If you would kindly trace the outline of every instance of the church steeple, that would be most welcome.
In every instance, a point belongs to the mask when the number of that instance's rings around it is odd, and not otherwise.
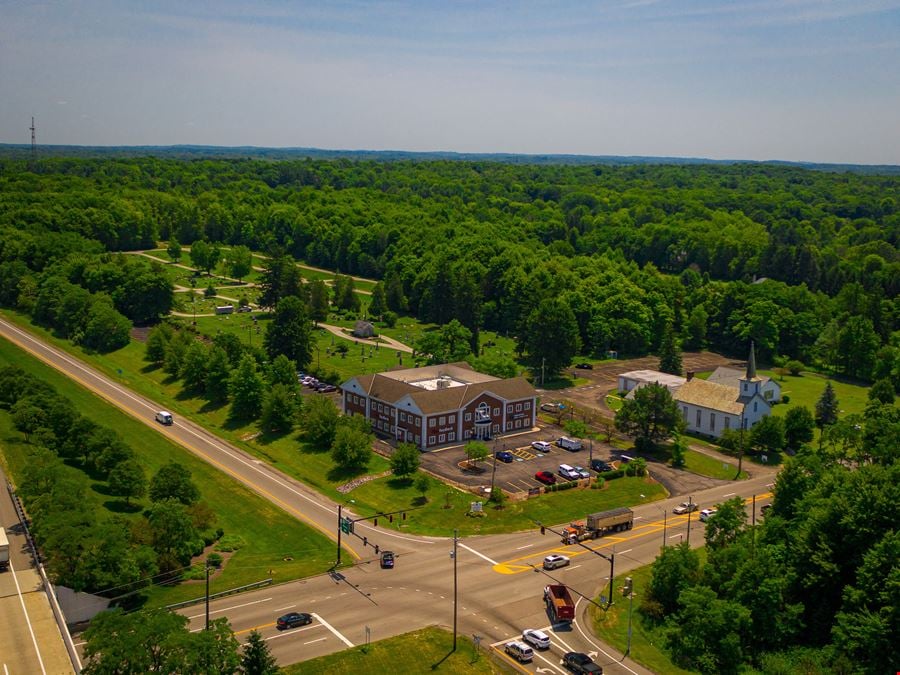
[[[746,379],[751,381],[757,377],[756,369],[755,352],[754,343],[751,339],[749,358],[747,364]]]

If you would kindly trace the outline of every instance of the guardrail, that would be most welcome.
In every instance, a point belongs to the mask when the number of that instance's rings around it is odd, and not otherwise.
[[[241,592],[269,585],[273,582],[272,577],[264,580],[222,591],[210,595],[209,598],[211,600]],[[173,610],[201,603],[206,601],[206,595],[193,599],[165,606],[165,609]]]
[[[76,675],[81,672],[82,665],[70,633],[63,613],[58,603],[55,592],[42,564],[39,553],[28,526],[28,519],[20,500],[11,482],[7,481],[7,489],[23,529],[45,592],[48,597],[49,603]]]

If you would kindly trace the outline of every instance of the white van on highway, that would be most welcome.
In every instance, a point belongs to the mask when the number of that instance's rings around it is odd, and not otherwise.
[[[158,411],[155,416],[156,421],[164,425],[173,425],[173,418],[172,414],[166,411]]]

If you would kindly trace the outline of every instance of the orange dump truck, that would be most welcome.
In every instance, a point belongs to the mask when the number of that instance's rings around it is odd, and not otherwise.
[[[566,586],[564,585],[547,585],[544,591],[544,598],[550,611],[551,617],[554,623],[563,622],[571,622],[575,617],[575,604]]]

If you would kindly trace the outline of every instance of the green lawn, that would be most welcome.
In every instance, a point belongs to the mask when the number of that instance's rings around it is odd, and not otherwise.
[[[782,395],[788,395],[790,399],[788,404],[781,404],[773,406],[773,414],[781,416],[785,415],[788,409],[795,405],[804,405],[814,412],[816,403],[821,396],[828,381],[832,384],[839,403],[839,415],[844,415],[864,412],[868,394],[868,387],[843,382],[817,373],[805,372],[798,376],[786,375],[777,375],[771,371],[759,371],[763,374],[771,377],[776,380],[781,387]]]
[[[576,489],[546,494],[527,500],[516,502],[509,501],[501,510],[490,504],[484,504],[484,517],[467,516],[471,503],[477,499],[474,495],[450,488],[434,480],[423,505],[421,493],[413,489],[410,481],[388,477],[369,482],[348,493],[345,498],[355,500],[354,509],[361,514],[410,508],[406,522],[396,518],[393,524],[383,524],[394,529],[440,536],[450,536],[453,529],[459,529],[461,535],[489,534],[525,530],[535,527],[534,521],[556,524],[584,517],[587,513],[666,498],[666,491],[660,484],[640,478],[629,477],[608,481],[604,490]]]
[[[161,466],[170,461],[178,461],[190,469],[205,501],[217,515],[217,524],[226,534],[239,536],[246,544],[231,558],[221,574],[214,576],[211,585],[213,592],[249,583],[272,576],[279,582],[325,571],[334,560],[335,550],[330,540],[269,503],[229,477],[152,430],[145,424],[124,413],[4,340],[0,340],[0,366],[14,364],[50,383],[56,391],[70,400],[82,414],[99,424],[117,430],[135,452],[149,477]],[[13,475],[17,475],[27,460],[28,447],[11,427],[6,412],[0,415],[0,432],[3,436],[3,451]],[[163,605],[203,595],[202,584],[185,583],[172,588],[153,588],[150,597],[151,605]],[[121,504],[102,495],[103,483],[96,483],[78,468],[70,468],[72,475],[92,486],[90,492],[96,508],[120,512]]]
[[[459,637],[457,650],[452,652],[452,633],[434,626],[394,637],[372,642],[367,646],[360,646],[282,668],[281,672],[287,675],[332,675],[370,673],[385,673],[412,674],[437,672],[494,675],[492,674],[517,672],[512,668],[501,665],[482,650],[476,654],[470,637],[464,634]],[[377,625],[373,631],[373,637],[377,637]]]
[[[656,673],[686,675],[691,672],[679,668],[670,661],[668,656],[661,648],[664,642],[663,629],[643,619],[638,609],[640,603],[649,585],[652,567],[648,565],[616,577],[614,587],[614,604],[607,610],[593,606],[590,613],[593,619],[595,632],[601,640],[609,643],[622,652],[626,651],[627,643],[629,601],[621,592],[627,576],[632,577],[634,592],[632,615],[632,635],[630,656],[636,661]],[[705,559],[705,550],[700,548],[701,564]]]

